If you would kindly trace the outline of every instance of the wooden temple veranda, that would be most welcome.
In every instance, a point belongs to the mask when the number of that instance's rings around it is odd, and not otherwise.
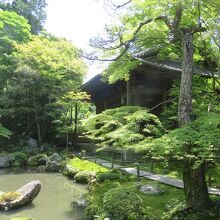
[[[168,98],[168,91],[171,87],[172,84],[175,79],[180,79],[181,75],[181,63],[174,61],[169,61],[147,60],[141,59],[142,64],[132,71],[130,75],[130,79],[127,81],[119,81],[113,84],[109,84],[102,81],[101,74],[94,77],[82,86],[81,89],[91,95],[91,101],[95,104],[96,108],[96,112],[99,113],[107,109],[118,107],[126,105],[135,105],[150,108],[157,106],[152,112],[158,114],[163,111],[165,104],[159,104],[161,103],[165,103]],[[208,75],[208,72],[195,67],[194,72],[203,75]]]

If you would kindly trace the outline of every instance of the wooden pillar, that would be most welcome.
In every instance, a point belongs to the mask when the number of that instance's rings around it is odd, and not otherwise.
[[[131,80],[130,78],[127,82],[127,106],[131,105]]]

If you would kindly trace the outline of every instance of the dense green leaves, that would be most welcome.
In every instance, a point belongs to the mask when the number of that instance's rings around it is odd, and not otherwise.
[[[135,106],[126,106],[118,108],[107,110],[95,116],[91,116],[85,121],[84,126],[87,132],[86,136],[93,140],[97,142],[104,148],[122,149],[120,148],[129,149],[134,151],[138,151],[139,147],[138,145],[142,140],[151,141],[155,138],[160,136],[164,133],[164,129],[159,120],[155,115],[149,113],[146,109]],[[132,146],[136,143],[136,147]]]
[[[81,85],[83,76],[86,70],[86,67],[79,55],[78,49],[74,47],[71,43],[65,40],[49,36],[34,36],[31,41],[21,44],[16,44],[13,53],[13,62],[16,67],[15,71],[11,73],[12,77],[7,79],[7,88],[6,86],[0,98],[1,100],[1,112],[4,124],[9,124],[9,128],[17,135],[23,133],[25,139],[31,136],[32,137],[38,139],[39,146],[45,142],[44,137],[48,140],[52,132],[57,133],[52,122],[60,118],[62,106],[56,104],[59,99],[70,92],[77,91],[78,87]]]
[[[1,0],[0,3],[0,8],[2,8],[4,10],[13,11],[27,19],[29,23],[31,26],[31,30],[33,34],[37,34],[42,31],[44,22],[45,22],[46,17],[46,13],[45,9],[46,5],[46,1],[44,0],[30,0],[32,1],[24,0],[19,0],[7,1]]]
[[[208,116],[204,116],[199,118],[193,122],[181,128],[176,129],[163,136],[160,138],[154,140],[150,143],[146,141],[146,144],[142,143],[142,149],[151,154],[155,156],[164,156],[165,158],[172,157],[170,156],[180,159],[184,159],[190,157],[197,160],[202,160],[205,158],[209,158],[215,155],[220,149],[220,114],[211,114]]]

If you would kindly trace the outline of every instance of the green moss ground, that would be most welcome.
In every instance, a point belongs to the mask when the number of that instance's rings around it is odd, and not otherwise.
[[[72,167],[75,168],[80,171],[84,171],[95,172],[95,173],[100,172],[107,172],[108,170],[108,169],[101,166],[93,162],[87,161],[89,160],[85,160],[75,157],[77,158],[75,158],[68,160],[67,165]]]

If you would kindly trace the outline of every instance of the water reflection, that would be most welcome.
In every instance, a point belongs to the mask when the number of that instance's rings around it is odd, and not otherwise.
[[[5,170],[0,170],[0,190],[5,192],[10,191],[15,191],[19,188],[27,183],[27,182],[35,180],[40,180],[42,184],[42,188],[39,194],[32,204],[27,205],[21,208],[15,210],[5,211],[0,211],[0,220],[10,220],[10,218],[15,217],[25,216],[33,218],[35,220],[83,220],[83,210],[75,206],[74,207],[70,204],[75,203],[81,199],[81,195],[85,192],[85,186],[78,184],[74,183],[74,181],[65,177],[61,174],[57,173],[33,173],[33,169],[27,168],[25,171],[21,169],[11,170],[3,169]]]

